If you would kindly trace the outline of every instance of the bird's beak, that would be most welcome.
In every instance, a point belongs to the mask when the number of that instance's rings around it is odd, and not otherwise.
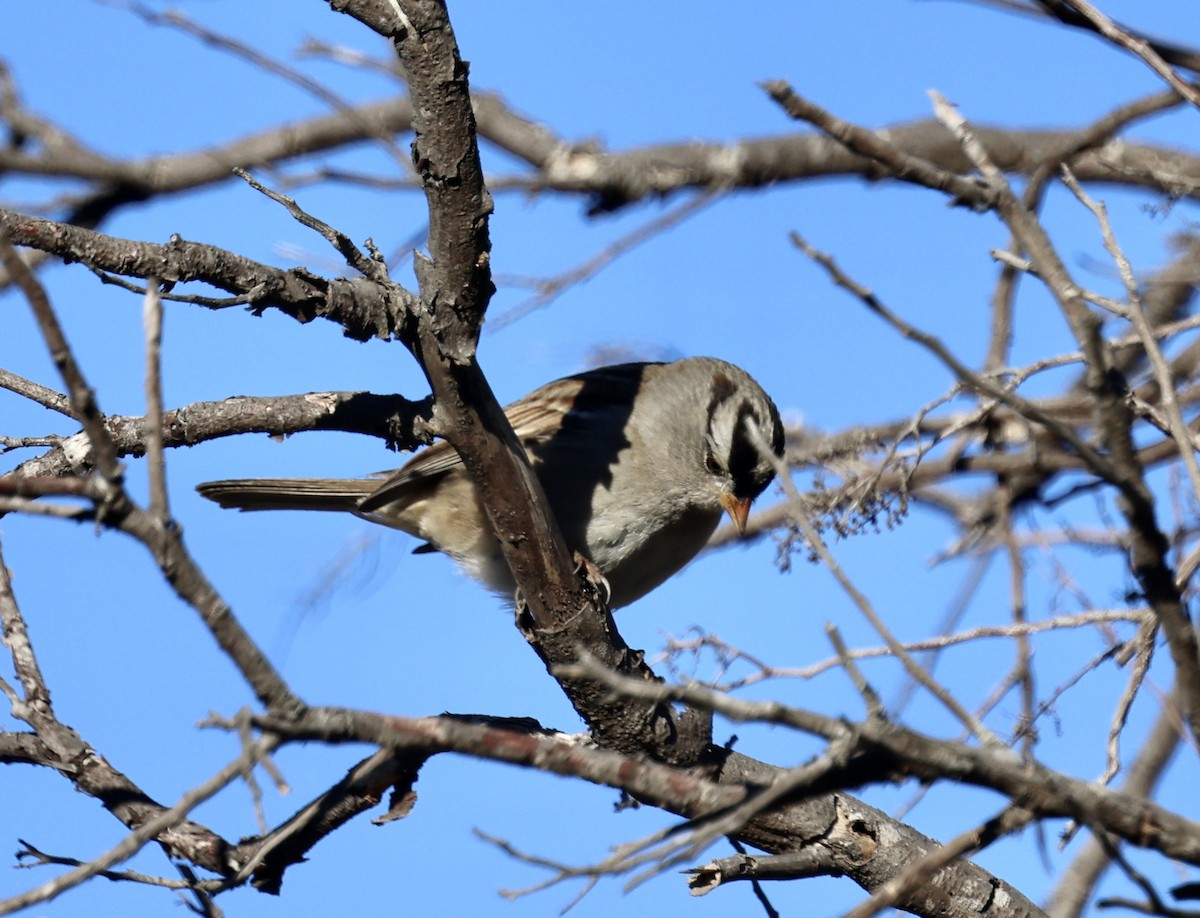
[[[747,523],[747,519],[752,501],[746,498],[738,498],[729,493],[723,493],[720,498],[721,503],[740,535],[744,535]]]

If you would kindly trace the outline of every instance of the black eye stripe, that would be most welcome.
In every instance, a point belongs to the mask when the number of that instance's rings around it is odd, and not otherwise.
[[[743,402],[738,409],[737,420],[729,458],[729,473],[733,480],[734,492],[738,497],[756,496],[761,489],[757,485],[755,471],[761,462],[757,447],[752,440],[747,422],[751,419],[761,426],[761,422],[747,402]]]
[[[724,471],[732,481],[733,494],[740,498],[755,498],[762,492],[772,476],[750,431],[749,424],[751,420],[758,426],[759,433],[769,439],[769,447],[776,456],[782,456],[784,441],[782,425],[776,408],[768,398],[756,408],[726,373],[717,371],[712,375],[712,389],[708,408],[710,421],[709,448],[713,454],[706,457],[706,466],[728,464]],[[711,425],[719,409],[730,410],[724,404],[740,394],[744,397],[736,407],[734,428],[728,456],[722,455],[723,450],[714,450],[715,443],[712,434]],[[766,418],[760,413],[761,408],[765,408]]]

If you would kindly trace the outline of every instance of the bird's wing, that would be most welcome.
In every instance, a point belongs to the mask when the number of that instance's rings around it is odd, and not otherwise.
[[[508,406],[505,413],[518,438],[528,450],[551,440],[564,431],[587,425],[597,416],[623,410],[627,412],[648,368],[660,365],[651,363],[629,363],[599,368],[548,383]],[[444,439],[428,447],[389,477],[358,506],[361,511],[370,512],[397,501],[404,502],[416,489],[423,489],[436,479],[459,467],[462,461],[456,450]]]

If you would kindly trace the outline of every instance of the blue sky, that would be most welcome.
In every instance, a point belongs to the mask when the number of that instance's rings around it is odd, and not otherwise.
[[[694,4],[473,2],[450,5],[474,89],[500,91],[513,107],[576,142],[595,137],[612,150],[694,139],[718,141],[785,133],[795,129],[757,84],[778,77],[841,117],[875,127],[929,117],[928,89],[938,89],[978,124],[1078,127],[1161,85],[1144,65],[1088,36],[968,3],[916,2]],[[748,368],[791,418],[828,430],[906,416],[950,387],[949,373],[837,290],[787,240],[796,229],[912,321],[978,363],[986,344],[986,307],[996,273],[987,250],[1007,243],[1003,226],[914,189],[832,180],[733,195],[622,258],[545,309],[484,338],[480,358],[503,402],[582,366],[597,345],[620,345],[649,356],[715,354]],[[298,693],[309,701],[418,715],[448,711],[530,716],[572,732],[580,723],[495,601],[440,558],[410,556],[411,539],[325,514],[231,515],[193,496],[204,479],[264,475],[355,475],[401,464],[376,441],[314,432],[278,442],[259,436],[175,451],[168,467],[173,505],[195,556]],[[171,802],[237,753],[233,738],[193,726],[211,710],[232,714],[250,698],[191,613],[163,586],[144,551],[121,536],[11,515],[0,522],[6,560],[62,717],[159,800]],[[529,885],[544,876],[474,838],[475,826],[533,853],[579,864],[603,859],[611,846],[670,824],[655,810],[611,812],[616,793],[493,764],[439,757],[423,770],[412,816],[381,828],[360,817],[288,873],[280,900],[241,890],[220,901],[230,916],[392,910],[415,914],[553,915],[575,892],[566,886],[508,903],[495,890]],[[152,28],[116,5],[46,2],[6,8],[0,48],[27,105],[105,153],[125,158],[201,148],[326,110],[319,100],[171,29]],[[166,402],[355,388],[423,397],[423,378],[401,346],[347,341],[333,326],[169,304],[166,321]],[[695,625],[782,666],[828,657],[824,623],[835,620],[852,645],[877,643],[824,571],[802,562],[781,576],[770,540],[708,556],[618,618],[628,643],[654,652]],[[175,233],[276,264],[344,274],[331,248],[234,178],[220,187],[121,211],[104,232],[159,242]],[[581,200],[499,193],[492,225],[496,316],[529,296],[506,278],[557,275],[661,212],[654,203],[587,220]],[[928,564],[954,534],[940,521],[917,512],[899,530],[849,539],[834,551],[902,638],[931,633],[971,563]],[[142,409],[140,301],[73,267],[51,266],[42,274],[104,411],[138,415]],[[353,102],[393,93],[387,78],[295,56],[308,36],[386,57],[382,42],[321,4],[211,0],[181,4],[188,17],[307,70]],[[23,837],[45,850],[86,859],[118,842],[124,829],[55,774],[9,767],[0,783],[0,842]],[[422,196],[333,186],[295,189],[302,206],[361,241],[370,236],[386,252],[426,223]],[[1038,754],[1084,778],[1103,770],[1103,730],[1124,676],[1116,672],[1063,699]],[[602,882],[571,913],[753,914],[749,890],[732,888],[692,901],[674,873],[624,896],[619,879]],[[1153,214],[1144,195],[1102,190],[1127,253],[1142,271],[1168,259],[1167,239],[1197,219],[1192,204]],[[338,778],[365,750],[295,747],[278,756],[293,793],[266,792],[268,818],[278,821]],[[1056,243],[1085,283],[1117,296],[1092,220],[1059,192],[1046,210]],[[33,912],[45,916],[175,913],[169,893],[97,882]],[[50,386],[58,382],[21,301],[5,293],[0,365]],[[908,818],[919,829],[943,840],[1000,809],[994,794],[936,792]],[[1016,361],[1071,349],[1064,324],[1031,282],[1022,298]],[[768,891],[783,914],[836,915],[863,896],[847,880],[778,884]],[[1149,31],[1200,45],[1193,3],[1165,0],[1152,4],[1103,2],[1104,11]],[[941,665],[966,702],[979,703],[1012,658],[989,645],[958,652]],[[833,672],[812,683],[776,683],[746,692],[855,716],[861,712],[845,677]],[[988,851],[979,860],[1037,899],[1049,882],[1028,835]],[[789,766],[818,749],[802,735],[725,726],[746,753]],[[235,787],[195,814],[230,838],[256,831],[247,793]],[[1116,605],[1124,583],[1118,566],[1070,555],[1096,606]],[[1051,682],[1102,648],[1077,635],[1038,643]],[[0,396],[5,433],[71,432],[53,416]],[[1140,125],[1132,136],[1183,146],[1194,142],[1196,112],[1187,110]],[[1005,574],[994,564],[966,623],[1004,618]],[[1070,605],[1048,565],[1036,570],[1030,600],[1039,615]],[[47,197],[43,182],[0,179],[0,198],[19,206]],[[334,158],[337,165],[396,174],[385,153],[361,148]],[[926,730],[955,735],[944,713],[922,700],[910,716]],[[49,877],[45,871],[0,871],[0,897]],[[866,799],[891,809],[914,794],[910,787],[867,791]],[[902,682],[894,664],[868,670],[886,697]],[[131,864],[149,873],[171,873],[161,854],[149,850]],[[485,165],[496,174],[515,170],[504,154],[485,148]],[[130,461],[131,488],[144,495],[144,465]],[[331,590],[320,585],[342,558],[348,569]],[[997,730],[1016,718],[1015,702],[996,716]],[[1196,780],[1191,760],[1172,779]]]

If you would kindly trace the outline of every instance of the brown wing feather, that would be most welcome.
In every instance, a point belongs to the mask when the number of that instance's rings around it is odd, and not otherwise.
[[[550,440],[573,418],[587,423],[584,416],[618,406],[628,406],[639,388],[646,368],[662,365],[651,363],[630,363],[600,368],[548,383],[506,407],[505,413],[518,438],[528,448]],[[407,500],[412,489],[429,485],[433,479],[444,475],[461,466],[461,458],[447,441],[441,440],[429,446],[383,482],[378,489],[360,503],[359,510],[369,513],[394,502]]]

